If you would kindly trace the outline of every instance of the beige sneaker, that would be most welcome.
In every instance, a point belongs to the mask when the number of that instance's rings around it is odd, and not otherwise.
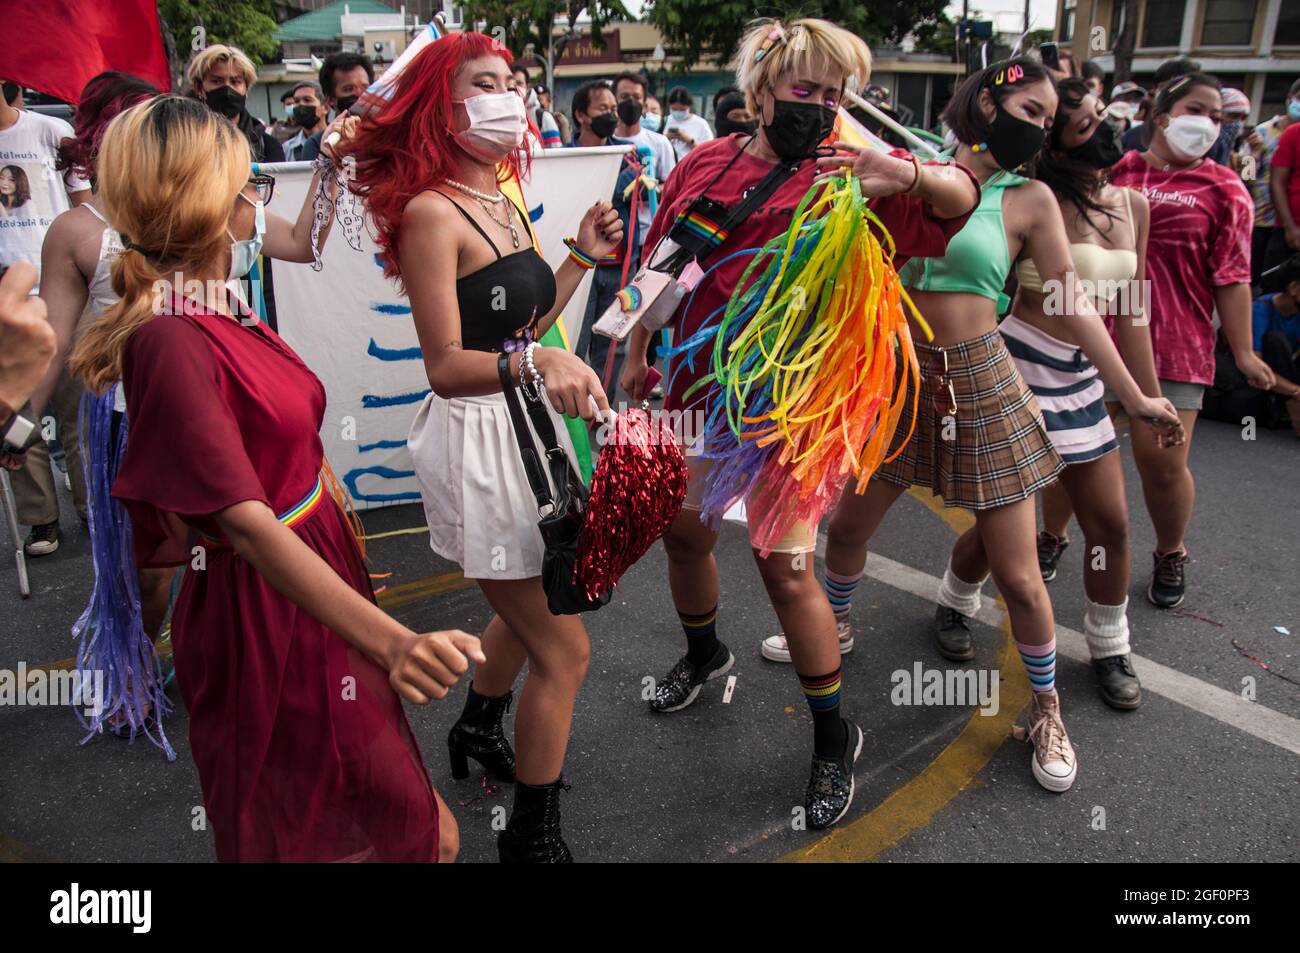
[[[1016,726],[1013,733],[1018,740],[1029,740],[1034,746],[1032,769],[1034,777],[1042,787],[1055,793],[1063,793],[1071,788],[1077,773],[1077,759],[1061,719],[1059,695],[1055,691],[1048,693],[1034,693],[1029,713],[1029,730]]]
[[[763,640],[761,644],[761,653],[764,658],[776,662],[789,663],[791,659],[786,638],[783,632]],[[847,620],[836,616],[837,632],[841,656],[846,655],[853,649],[854,643],[850,624]]]

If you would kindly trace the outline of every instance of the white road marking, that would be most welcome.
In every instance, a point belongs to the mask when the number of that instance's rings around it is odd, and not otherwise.
[[[1247,701],[1234,692],[1216,686],[1134,653],[1132,660],[1141,680],[1144,692],[1154,693],[1297,755],[1300,755],[1300,721],[1255,702]],[[877,581],[929,601],[935,600],[940,582],[939,578],[875,553],[869,553],[865,573]],[[1057,650],[1061,655],[1086,663],[1090,661],[1090,654],[1083,634],[1057,622]],[[1005,612],[985,598],[975,618],[980,622],[995,628],[1002,626]],[[825,534],[819,533],[817,555],[824,558]]]

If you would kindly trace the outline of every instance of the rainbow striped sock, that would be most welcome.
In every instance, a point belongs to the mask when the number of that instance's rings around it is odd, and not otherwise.
[[[1056,640],[1054,636],[1048,643],[1040,645],[1032,645],[1019,642],[1015,643],[1030,680],[1032,689],[1036,693],[1055,692]]]
[[[717,651],[718,643],[716,631],[717,606],[705,614],[695,615],[677,612],[688,643],[687,656],[693,665],[701,665],[709,661]]]
[[[826,567],[824,575],[823,585],[825,593],[836,616],[841,617],[849,613],[853,594],[861,580],[864,573],[860,571],[852,575],[840,575]]]
[[[837,757],[842,753],[845,737],[844,724],[840,716],[841,682],[841,668],[837,668],[827,675],[811,676],[798,675],[799,680],[812,714],[814,722],[814,752],[821,757]]]

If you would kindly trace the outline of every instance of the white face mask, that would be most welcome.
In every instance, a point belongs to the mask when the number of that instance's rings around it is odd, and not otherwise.
[[[457,141],[471,153],[496,161],[503,158],[520,147],[527,127],[527,121],[523,99],[516,91],[497,93],[483,93],[458,102],[464,105],[470,123],[469,127],[457,134]]]
[[[260,254],[266,229],[265,207],[263,201],[251,201],[241,192],[238,196],[254,205],[255,210],[255,234],[251,239],[231,241],[231,264],[228,280],[237,280],[248,274]]]
[[[1207,116],[1183,115],[1171,118],[1164,131],[1165,139],[1178,158],[1189,160],[1199,159],[1205,155],[1215,143],[1220,133],[1220,125]]]

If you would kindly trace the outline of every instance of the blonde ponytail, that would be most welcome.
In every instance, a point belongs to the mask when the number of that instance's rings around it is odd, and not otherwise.
[[[166,95],[139,104],[115,117],[106,130],[98,157],[97,188],[109,227],[119,230],[127,247],[112,266],[112,288],[120,299],[86,330],[74,347],[69,362],[70,371],[95,393],[101,393],[121,378],[125,345],[139,328],[171,309],[173,297],[183,290],[175,284],[180,276],[201,277],[220,272],[229,242],[227,224],[235,197],[249,177],[251,158],[246,140],[231,123],[193,100]]]

